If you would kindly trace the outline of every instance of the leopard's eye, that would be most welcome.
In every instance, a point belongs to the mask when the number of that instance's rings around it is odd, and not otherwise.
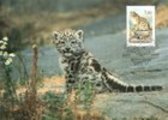
[[[72,41],[71,44],[75,44],[75,41]]]
[[[61,44],[62,44],[66,43],[63,41],[58,42]]]

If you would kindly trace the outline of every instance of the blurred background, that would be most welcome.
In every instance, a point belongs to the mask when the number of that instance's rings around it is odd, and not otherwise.
[[[125,30],[126,26],[126,20],[125,16],[126,12],[126,5],[155,5],[157,13],[156,16],[157,21],[156,24],[157,27],[164,27],[168,25],[168,15],[167,17],[168,9],[168,0],[143,0],[139,1],[135,0],[0,0],[0,39],[4,36],[8,36],[10,41],[9,49],[13,51],[21,50],[28,46],[29,46],[35,43],[39,45],[43,45],[50,42],[52,30],[58,30],[68,28],[79,28],[84,30],[86,36],[96,36],[104,34],[114,33],[118,31]]]

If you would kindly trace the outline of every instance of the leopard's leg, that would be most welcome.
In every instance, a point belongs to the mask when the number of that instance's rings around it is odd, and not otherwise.
[[[88,73],[80,75],[80,82],[79,80],[80,88],[81,90],[91,88],[91,90],[95,92],[96,93],[102,93],[106,91],[105,88],[105,87],[102,80],[101,75],[98,75],[94,73],[90,74],[86,74]]]
[[[66,90],[67,92],[71,92],[72,90],[76,88],[76,79],[72,76],[74,75],[68,74],[65,75],[66,83]]]

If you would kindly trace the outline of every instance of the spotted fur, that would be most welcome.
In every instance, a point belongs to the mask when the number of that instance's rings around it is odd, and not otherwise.
[[[61,56],[60,58],[60,62],[62,67],[65,74],[67,90],[71,90],[76,87],[79,83],[85,86],[85,83],[89,81],[91,83],[94,85],[94,89],[98,92],[109,91],[117,91],[115,90],[122,92],[132,92],[151,91],[160,90],[163,88],[160,86],[144,86],[140,85],[134,86],[136,85],[130,85],[120,80],[114,76],[109,71],[105,69],[107,68],[102,67],[92,54],[84,49],[84,45],[83,32],[82,30],[76,30],[78,31],[72,30],[66,30],[61,32],[55,31],[53,35],[54,37],[53,41],[55,45]]]

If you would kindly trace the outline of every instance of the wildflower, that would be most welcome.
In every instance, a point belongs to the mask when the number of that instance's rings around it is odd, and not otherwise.
[[[4,43],[1,47],[0,45],[0,49],[4,50],[5,48],[6,50],[6,45]]]
[[[13,57],[15,57],[15,54],[13,53],[8,53],[8,51],[6,51],[7,46],[8,42],[7,44],[8,39],[9,38],[5,37],[1,40],[0,41],[0,57],[2,57],[4,61],[5,65],[10,65],[13,61]]]
[[[8,41],[8,37],[3,37],[3,41]]]
[[[8,58],[5,62],[5,65],[10,65],[12,62],[13,61],[12,58]]]
[[[15,54],[14,53],[10,53],[9,56],[11,57],[15,57]]]
[[[3,41],[3,45],[7,45],[7,42],[5,41]]]
[[[3,55],[4,58],[7,58],[8,57],[8,53],[5,51]]]

